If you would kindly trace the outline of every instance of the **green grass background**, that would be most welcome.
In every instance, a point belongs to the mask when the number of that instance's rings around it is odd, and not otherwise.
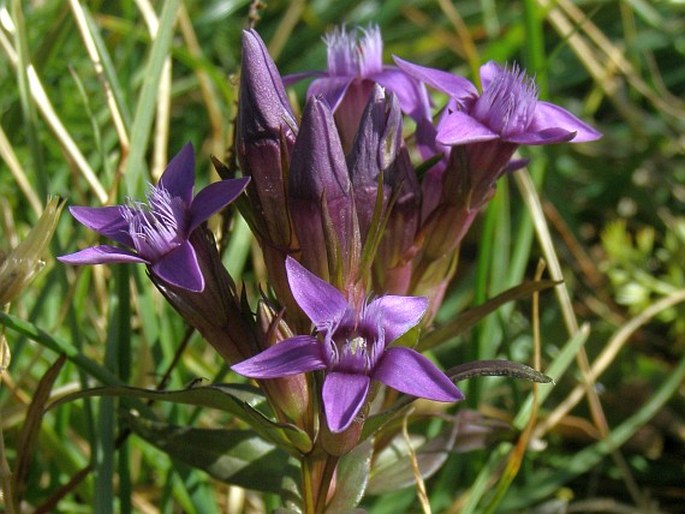
[[[532,276],[539,258],[545,257],[550,276],[564,279],[564,285],[541,296],[539,320],[542,368],[557,380],[553,388],[542,389],[535,427],[516,474],[508,468],[518,457],[512,449],[527,421],[529,385],[503,379],[470,380],[467,407],[513,424],[505,441],[490,441],[484,449],[453,454],[427,485],[432,512],[681,512],[685,496],[685,307],[685,162],[685,3],[674,0],[379,1],[268,1],[255,10],[243,0],[6,1],[0,6],[0,250],[10,251],[33,226],[49,194],[64,196],[70,204],[98,206],[139,195],[146,183],[157,179],[169,158],[190,140],[198,152],[198,187],[214,179],[208,156],[230,159],[236,108],[241,31],[251,20],[266,41],[282,74],[325,67],[324,32],[337,24],[379,24],[384,38],[386,63],[392,55],[473,77],[481,62],[518,62],[535,76],[542,97],[575,112],[605,133],[598,143],[521,150],[532,162],[527,170],[500,182],[496,198],[471,231],[462,253],[459,272],[437,321],[441,323]],[[104,383],[156,387],[168,373],[168,388],[181,388],[200,376],[212,381],[233,380],[212,350],[165,304],[138,267],[64,267],[52,257],[96,243],[96,237],[64,213],[40,275],[9,308],[1,328],[13,354],[0,389],[0,417],[10,469],[27,466],[23,509],[44,512],[230,513],[272,511],[279,499],[231,487],[176,462],[135,436],[122,440],[121,406],[113,399],[76,401],[37,415],[29,409],[38,390],[50,397]],[[434,353],[444,367],[475,358],[505,358],[530,363],[535,345],[531,301],[506,305]],[[266,279],[245,224],[237,217],[226,239],[225,264],[253,298]],[[163,404],[152,407],[161,420],[202,427],[232,426],[233,420],[214,412]],[[409,488],[363,501],[371,513],[422,512],[415,488]],[[69,356],[52,385],[39,386],[60,351]],[[429,434],[437,428],[429,422],[412,429]],[[291,91],[301,106],[305,85]],[[34,444],[25,445],[28,433],[36,436]]]

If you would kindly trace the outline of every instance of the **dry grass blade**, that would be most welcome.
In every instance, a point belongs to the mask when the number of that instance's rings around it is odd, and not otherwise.
[[[402,434],[406,443],[413,474],[416,482],[417,495],[424,514],[431,514],[431,508],[426,489],[425,483],[421,474],[418,463],[416,453],[413,447],[411,439],[408,432],[408,419],[413,411],[413,407],[404,414],[402,422]]]
[[[15,153],[14,152],[11,144],[7,138],[5,133],[0,125],[0,155],[7,165],[18,186],[24,194],[35,214],[39,216],[43,210],[42,205],[36,193],[33,189]]]
[[[631,86],[641,94],[667,118],[681,117],[685,116],[685,103],[680,99],[670,94],[658,94],[644,81],[625,57],[623,51],[616,47],[602,32],[578,7],[568,0],[559,0],[552,3],[548,0],[538,0],[539,5],[546,10],[548,19],[562,37],[567,38],[569,45],[592,76],[596,84],[601,87],[617,106],[623,106],[624,114],[631,115],[625,102],[618,95],[616,80],[611,80],[617,72],[623,75]]]
[[[549,267],[552,278],[559,281],[563,281],[563,276],[560,263],[556,253],[549,229],[543,214],[542,206],[531,177],[526,168],[515,173],[514,177],[533,220],[538,239]],[[577,357],[578,366],[581,372],[583,383],[588,400],[593,421],[603,438],[608,436],[610,432],[609,426],[599,398],[591,372],[589,360],[585,348],[580,348]],[[574,312],[569,293],[563,284],[556,286],[557,297],[561,308],[568,333],[572,337],[579,333],[579,326]],[[634,478],[622,455],[618,449],[614,449],[610,454],[620,469],[624,480],[634,500],[639,504],[644,504],[645,501],[637,486]]]
[[[30,469],[30,465],[33,459],[34,449],[39,433],[42,420],[45,410],[45,406],[50,396],[50,393],[62,367],[66,361],[66,355],[62,354],[41,379],[33,395],[31,403],[28,409],[17,449],[18,461],[13,479],[14,495],[13,500],[17,506],[20,504],[26,488],[26,482]]]
[[[30,93],[39,111],[50,128],[65,152],[88,183],[100,202],[105,203],[108,198],[107,193],[73,139],[57,114],[32,64],[27,62],[26,72],[28,79],[28,85]],[[19,72],[18,68],[19,64],[18,56],[9,41],[6,34],[0,29],[0,45],[5,52],[11,65],[15,72]],[[6,20],[12,20],[6,8],[2,7],[0,15]],[[7,28],[5,23],[2,28]]]
[[[78,0],[70,0],[70,5],[73,12],[77,27],[79,31],[95,72],[103,89],[107,104],[111,114],[113,123],[119,139],[124,154],[128,152],[129,142],[129,136],[122,116],[116,101],[112,88],[105,75],[101,57],[89,28],[88,23],[83,8]]]
[[[210,153],[214,155],[224,156],[226,152],[226,143],[228,139],[225,134],[223,119],[219,100],[208,73],[202,68],[198,66],[195,70],[201,95],[204,103],[212,130],[210,145]],[[199,60],[204,58],[202,48],[198,40],[189,15],[185,5],[180,6],[178,18],[179,28],[185,42],[187,50],[191,55]]]
[[[168,159],[168,147],[170,116],[171,95],[172,61],[170,55],[167,55],[164,60],[157,90],[154,141],[151,174],[155,181],[159,180],[166,166]],[[154,40],[159,29],[159,20],[151,4],[146,0],[136,0],[135,2],[142,14],[152,39]]]
[[[595,360],[588,376],[594,383],[615,359],[618,353],[628,341],[631,336],[640,328],[661,312],[685,301],[685,290],[679,290],[656,302],[637,316],[633,318],[620,328],[611,338],[601,353]],[[585,384],[578,384],[563,402],[542,422],[536,428],[536,437],[541,437],[561,421],[582,398],[586,392]]]

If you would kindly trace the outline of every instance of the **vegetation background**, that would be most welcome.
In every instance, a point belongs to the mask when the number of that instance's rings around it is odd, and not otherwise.
[[[198,183],[214,179],[209,163],[211,153],[230,161],[242,29],[252,22],[265,39],[282,73],[325,68],[324,33],[337,24],[381,26],[387,63],[391,55],[470,76],[484,61],[518,62],[536,77],[541,96],[572,110],[605,133],[600,142],[525,150],[530,169],[501,182],[496,198],[470,233],[457,278],[438,320],[439,324],[534,275],[539,256],[545,257],[551,277],[563,276],[565,284],[541,296],[539,316],[530,300],[507,304],[435,353],[445,367],[470,359],[501,357],[529,363],[536,343],[541,348],[543,369],[556,379],[555,387],[541,386],[536,421],[526,429],[517,416],[530,386],[505,379],[476,379],[467,384],[468,402],[456,409],[471,408],[508,426],[479,450],[454,452],[426,485],[433,512],[682,512],[685,501],[685,173],[685,3],[675,0],[463,0],[315,1],[175,0],[69,1],[0,1],[0,248],[8,253],[35,224],[49,195],[61,195],[71,204],[95,206],[123,198],[140,179],[155,181],[169,159],[188,140],[198,149]],[[26,512],[185,512],[189,513],[258,512],[279,506],[277,498],[232,487],[174,460],[138,436],[127,436],[124,412],[113,399],[76,401],[42,412],[44,403],[67,392],[107,382],[149,387],[182,388],[200,377],[211,381],[234,380],[211,349],[161,299],[138,267],[69,268],[51,257],[92,244],[96,239],[66,214],[61,217],[43,272],[11,305],[0,329],[13,355],[2,375],[0,418],[6,458]],[[267,281],[245,224],[235,217],[230,232],[224,223],[225,264],[252,294]],[[159,403],[153,409],[165,422],[203,427],[227,426],[232,420],[210,411]],[[363,505],[372,513],[422,512],[415,487],[367,497]],[[437,428],[429,422],[411,428],[427,435]],[[53,367],[60,351],[69,356],[61,369]],[[291,92],[301,105],[304,84]]]

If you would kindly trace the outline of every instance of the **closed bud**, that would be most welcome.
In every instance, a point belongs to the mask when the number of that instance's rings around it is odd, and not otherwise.
[[[302,263],[315,274],[327,280],[337,281],[336,277],[351,277],[355,274],[359,259],[359,235],[351,184],[341,142],[330,109],[323,100],[313,97],[308,101],[303,114],[299,136],[294,148],[289,177],[289,199],[292,218],[300,245]]]
[[[269,238],[271,244],[284,248],[291,244],[291,228],[287,209],[285,177],[297,131],[297,123],[290,107],[281,77],[260,36],[252,29],[243,32],[243,57],[241,69],[240,89],[236,147],[239,162],[244,174],[253,178],[248,188],[250,203],[261,232],[260,236]]]
[[[387,216],[387,224],[376,254],[376,260],[379,264],[377,274],[383,282],[377,289],[386,290],[387,280],[396,281],[398,277],[384,277],[389,272],[394,275],[395,267],[405,268],[404,254],[411,247],[415,237],[420,213],[420,188],[402,137],[402,120],[400,106],[394,93],[386,94],[382,88],[376,86],[362,118],[352,151],[348,160],[353,187],[362,240],[366,240],[370,229],[382,220],[373,218],[380,185],[383,205],[382,217]],[[401,293],[402,289],[393,288],[392,292]],[[410,266],[404,270],[403,274],[410,273]],[[379,179],[382,173],[382,183]]]
[[[304,373],[276,378],[259,380],[261,386],[269,398],[271,404],[277,411],[282,421],[293,422],[298,426],[313,433],[315,427],[311,426],[313,422],[312,404],[307,379]],[[264,349],[294,336],[294,334],[288,325],[276,311],[265,301],[260,301],[257,308],[257,326],[260,340]]]
[[[55,197],[50,199],[43,213],[37,223],[22,242],[6,256],[0,255],[0,308],[14,299],[22,292],[44,264],[43,258],[46,248],[52,237],[64,204],[60,199]]]
[[[287,97],[281,77],[260,36],[253,30],[245,30],[243,34],[243,56],[241,69],[239,107],[237,125],[236,148],[239,164],[244,174],[252,178],[247,191],[250,209],[249,219],[264,254],[264,258],[272,285],[278,296],[288,303],[289,292],[285,276],[284,259],[297,245],[288,208],[286,179],[298,128]]]

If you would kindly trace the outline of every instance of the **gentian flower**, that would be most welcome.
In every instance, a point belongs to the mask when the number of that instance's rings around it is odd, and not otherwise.
[[[372,380],[377,380],[403,393],[432,400],[449,402],[463,399],[463,395],[450,379],[424,356],[410,348],[389,345],[418,323],[426,310],[428,303],[425,298],[418,297],[387,295],[376,298],[359,308],[350,304],[341,292],[309,271],[289,256],[286,261],[288,279],[294,298],[314,325],[321,339],[312,335],[302,335],[291,337],[232,367],[235,372],[251,378],[264,379],[280,377],[317,370],[326,370],[322,390],[323,407],[330,430],[336,434],[348,428],[365,404]]]
[[[429,98],[422,83],[403,71],[394,66],[384,66],[382,62],[383,43],[378,26],[371,26],[367,29],[358,28],[350,32],[343,27],[334,29],[324,38],[327,48],[327,72],[306,72],[286,77],[285,82],[288,84],[309,76],[317,76],[308,88],[307,97],[322,96],[328,103],[335,114],[345,148],[349,149],[362,113],[375,83],[386,88],[397,96],[401,109],[418,122],[431,119]]]
[[[95,208],[75,206],[69,209],[72,215],[85,226],[121,244],[124,248],[108,245],[97,246],[59,257],[60,261],[71,264],[134,263],[143,263],[148,265],[152,273],[169,284],[192,291],[203,291],[205,284],[194,247],[189,241],[190,234],[211,216],[231,202],[244,190],[249,178],[219,181],[206,187],[193,198],[194,174],[194,154],[192,144],[187,144],[170,162],[156,186],[150,186],[147,193],[147,203],[132,202],[122,205]]]
[[[517,144],[538,145],[571,141],[575,143],[592,141],[602,137],[600,133],[563,108],[548,102],[538,100],[537,89],[532,79],[528,77],[516,66],[502,68],[492,60],[479,68],[483,92],[479,95],[474,85],[466,80],[443,71],[416,65],[395,57],[398,66],[407,73],[452,97],[456,102],[458,108],[442,119],[438,128],[437,143],[451,146],[496,140]]]

